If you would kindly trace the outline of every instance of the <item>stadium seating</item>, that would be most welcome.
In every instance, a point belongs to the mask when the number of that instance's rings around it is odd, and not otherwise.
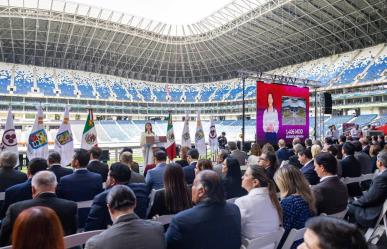
[[[0,93],[8,93],[8,86],[10,86],[11,80],[11,75],[12,69],[11,64],[4,63],[0,63]]]
[[[44,69],[39,67],[38,69],[37,67],[36,74],[37,86],[39,90],[39,92],[43,94],[45,96],[55,96],[55,85],[53,73],[53,69]]]
[[[14,84],[16,88],[14,91],[15,94],[21,94],[19,95],[30,93],[33,86],[33,69],[31,66],[27,66],[17,65],[15,69],[15,73]]]

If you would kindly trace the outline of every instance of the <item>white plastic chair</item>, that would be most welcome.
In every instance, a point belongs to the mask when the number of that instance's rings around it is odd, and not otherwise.
[[[5,192],[0,192],[0,201],[5,199]]]
[[[386,199],[383,205],[382,211],[378,219],[374,228],[369,228],[365,234],[365,237],[367,242],[371,242],[372,244],[376,244],[380,238],[385,232],[387,236],[387,217],[386,219],[387,211],[387,201]],[[385,230],[380,234],[375,234],[377,231],[380,226],[382,230]],[[383,218],[384,226],[384,227],[380,225],[380,224]]]
[[[157,192],[162,191],[164,191],[164,188],[160,189],[157,190],[153,189],[152,189],[150,194],[149,195],[149,202],[148,207],[146,212],[146,216],[147,218],[150,213],[151,209],[154,203],[155,197]]]
[[[64,237],[65,248],[67,249],[70,248],[78,246],[84,245],[88,239],[94,236],[99,234],[105,230],[94,230],[96,231],[91,231],[79,233],[71,235]]]
[[[241,249],[257,249],[274,244],[273,248],[277,247],[284,233],[284,229],[279,227],[278,231],[275,232],[271,234],[266,235],[250,240],[245,239],[242,243]]]
[[[306,228],[298,229],[298,230],[293,228],[289,233],[281,249],[290,249],[294,242],[298,240],[303,239],[304,234],[306,230]]]

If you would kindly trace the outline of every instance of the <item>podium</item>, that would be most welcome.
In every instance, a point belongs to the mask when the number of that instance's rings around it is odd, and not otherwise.
[[[146,136],[145,139],[144,150],[145,148],[144,159],[144,165],[145,167],[149,164],[153,163],[153,156],[154,152],[162,146],[167,142],[167,140],[166,136]]]

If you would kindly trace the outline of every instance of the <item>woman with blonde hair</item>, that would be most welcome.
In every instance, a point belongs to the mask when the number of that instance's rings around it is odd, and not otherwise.
[[[285,233],[281,241],[279,248],[281,247],[291,229],[300,229],[304,227],[307,220],[316,214],[315,199],[309,186],[308,182],[303,175],[300,170],[293,166],[288,164],[278,169],[274,175],[274,179],[280,191],[281,201],[280,203],[283,211],[283,226],[285,230]],[[296,241],[291,248],[296,248],[302,241]]]
[[[253,143],[251,147],[250,154],[250,156],[248,158],[248,165],[257,165],[259,160],[259,156],[260,156],[262,152],[261,153],[261,148],[259,144],[257,143]]]
[[[317,155],[321,153],[322,149],[321,148],[318,144],[314,144],[313,146],[312,144],[311,151],[313,160],[315,158],[316,158]]]

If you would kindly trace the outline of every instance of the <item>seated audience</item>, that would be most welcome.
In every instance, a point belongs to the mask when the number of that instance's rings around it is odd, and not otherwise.
[[[102,178],[100,174],[91,172],[86,168],[88,164],[90,156],[88,151],[83,149],[76,149],[72,160],[71,165],[74,170],[72,174],[62,177],[58,185],[57,192],[59,198],[75,201],[76,202],[93,200],[94,196],[102,192]],[[89,211],[89,208],[83,208],[79,210],[79,227],[83,227]]]
[[[195,169],[197,162],[199,158],[199,154],[198,150],[193,148],[194,149],[190,149],[187,154],[187,158],[189,165],[183,168],[184,173],[187,184],[192,184],[195,177]]]
[[[298,159],[299,161],[303,166],[300,170],[305,177],[309,183],[310,185],[314,185],[318,183],[320,179],[319,178],[316,173],[314,169],[314,163],[312,154],[310,149],[304,149],[298,153]]]
[[[128,183],[145,183],[145,177],[140,174],[134,171],[131,167],[131,166],[133,163],[133,154],[127,151],[120,154],[120,162],[128,166],[131,172],[130,182]]]
[[[46,160],[42,158],[35,158],[30,160],[27,167],[27,172],[28,180],[22,183],[20,183],[6,189],[5,194],[5,198],[3,202],[0,214],[0,220],[4,217],[9,206],[17,202],[32,199],[31,181],[33,176],[40,171],[46,170],[48,166]]]
[[[269,178],[269,179],[273,180],[274,175],[277,169],[278,169],[277,158],[275,153],[271,152],[268,151],[261,154],[258,165],[259,166],[264,168]]]
[[[377,175],[373,180],[373,183],[367,192],[361,197],[350,204],[348,213],[350,217],[356,221],[356,223],[363,227],[374,227],[375,224],[381,212],[383,205],[387,198],[387,151],[383,151],[378,154],[377,159],[377,168],[379,169],[379,173]]]
[[[195,175],[199,172],[203,170],[213,170],[213,168],[211,160],[205,159],[199,159],[197,163],[195,169]]]
[[[242,226],[241,228],[242,238],[249,239],[254,239],[264,235],[270,234],[278,230],[282,221],[282,210],[276,195],[276,185],[268,177],[264,169],[256,165],[250,165],[246,170],[246,171],[242,178],[242,186],[248,193],[248,195],[239,198],[235,200],[235,204],[239,207],[241,214],[241,222]]]
[[[127,165],[120,163],[113,163],[110,168],[108,174],[106,185],[106,190],[99,194],[94,197],[92,205],[85,224],[85,231],[106,229],[109,225],[113,224],[109,214],[106,201],[106,197],[113,186],[120,185],[128,185],[135,193],[137,200],[135,209],[135,213],[141,218],[145,218],[146,211],[148,204],[148,192],[145,184],[138,183],[128,184],[130,180],[132,172]]]
[[[8,245],[10,241],[12,233],[12,229],[18,216],[22,211],[31,207],[40,206],[48,207],[55,211],[61,222],[65,235],[74,234],[77,230],[77,205],[75,202],[61,199],[56,196],[55,191],[57,184],[55,175],[49,171],[41,171],[34,175],[31,182],[33,199],[18,202],[10,206],[5,217],[2,221],[0,236],[0,244],[3,246]]]
[[[239,164],[240,165],[242,166],[246,164],[246,160],[247,156],[245,152],[238,149],[237,144],[236,142],[231,141],[227,143],[231,152],[230,155],[231,156],[237,160],[238,160]]]
[[[293,146],[294,155],[289,157],[288,163],[300,169],[303,165],[299,162],[298,157],[298,153],[305,149],[304,148],[301,144],[297,144]]]
[[[377,163],[377,157],[378,153],[382,150],[381,149],[379,145],[371,145],[370,147],[369,154],[371,158],[372,173],[373,171],[374,173],[377,168],[376,161]]]
[[[301,144],[302,145],[301,139],[299,137],[295,137],[294,139],[293,137],[292,144],[293,148],[296,144]]]
[[[91,172],[97,173],[101,175],[102,179],[103,183],[104,182],[106,181],[109,168],[107,164],[104,163],[99,160],[102,154],[102,149],[98,147],[94,146],[89,151],[90,155],[90,159],[88,165],[87,164],[87,169]]]
[[[64,234],[62,226],[58,216],[51,208],[40,206],[36,206],[27,209],[21,212],[16,219],[12,234],[12,248],[15,249],[65,249],[64,240],[63,238]]]
[[[322,149],[323,147],[323,145],[321,141],[319,140],[314,140],[313,143],[313,145],[319,145]]]
[[[308,138],[306,138],[304,142],[305,148],[311,148],[313,144],[313,143],[312,139]]]
[[[272,144],[268,143],[267,143],[263,145],[262,149],[261,154],[264,153],[270,152],[275,153],[275,150]]]
[[[283,211],[283,226],[285,230],[284,236],[282,237],[280,245],[278,248],[280,248],[288,235],[291,229],[300,229],[304,227],[307,220],[316,214],[315,200],[308,183],[303,174],[295,167],[291,165],[286,165],[278,169],[274,177],[276,185],[277,185],[280,191],[281,201],[280,203]],[[292,246],[292,248],[296,248],[301,242],[297,240]]]
[[[350,142],[345,142],[343,145],[342,150],[343,158],[340,162],[340,164],[342,171],[342,177],[359,177],[361,174],[361,166],[359,162],[354,156],[355,150],[355,146]],[[347,185],[348,191],[349,196],[352,197],[363,195],[359,184],[357,183],[352,183]]]
[[[213,168],[214,172],[215,170],[221,177],[222,173],[223,163],[225,159],[229,156],[229,153],[227,151],[223,150],[221,150],[217,157],[216,161],[217,163]]]
[[[167,155],[165,151],[159,150],[157,151],[156,151],[154,155],[154,159],[156,164],[156,167],[148,171],[147,176],[146,174],[145,182],[149,191],[153,189],[160,189],[164,187],[163,178],[166,165]]]
[[[187,158],[188,154],[187,155],[189,148],[185,146],[183,146],[180,148],[179,157],[180,155],[180,160],[176,160],[175,162],[179,164],[180,165],[182,166],[180,167],[184,167],[189,165]]]
[[[148,218],[152,218],[156,215],[160,215],[175,214],[181,211],[192,207],[191,199],[190,195],[184,176],[183,170],[180,164],[172,163],[167,165],[165,170],[164,177],[164,186],[165,188],[161,191],[157,191],[154,198],[154,202],[150,211]]]
[[[309,219],[306,223],[306,230],[304,234],[304,242],[297,249],[367,249],[368,247],[364,237],[359,229],[354,225],[346,222],[346,221],[330,217],[323,216],[320,216]]]
[[[235,204],[227,203],[224,197],[224,193],[220,177],[215,171],[205,170],[200,172],[195,178],[192,188],[192,200],[196,205],[190,209],[182,211],[175,215],[165,235],[168,249],[195,249],[199,248],[204,249],[212,249],[216,248],[229,249],[240,249],[241,243],[241,218],[239,209]]]
[[[241,177],[242,175],[240,167],[238,160],[230,156],[224,162],[223,169],[222,167],[223,179],[224,189],[226,196],[227,199],[238,197],[245,195],[247,193],[241,186]]]
[[[293,152],[286,147],[286,143],[284,139],[280,139],[278,142],[278,147],[280,148],[276,151],[276,155],[278,159],[278,163],[279,165],[283,162],[281,161],[285,161],[289,160],[290,156],[294,155]]]
[[[344,135],[340,135],[339,140],[339,144],[341,145],[345,143],[346,141],[347,143],[347,137]]]
[[[321,153],[322,149],[319,145],[315,144],[316,145],[312,145],[311,150],[313,160],[314,159],[315,159],[318,154]],[[328,145],[327,148],[330,146],[332,145]],[[327,151],[326,149],[325,151]]]
[[[54,173],[56,176],[58,182],[60,181],[61,177],[68,175],[74,172],[73,171],[73,170],[69,168],[63,167],[61,165],[61,156],[58,152],[54,151],[52,152],[50,152],[47,160],[48,166],[48,170]]]
[[[385,140],[384,135],[378,135],[377,141],[380,147],[384,147],[385,145]]]
[[[323,152],[316,156],[314,162],[315,170],[320,178],[320,183],[312,186],[312,190],[316,199],[316,206],[318,214],[324,213],[328,215],[340,212],[347,208],[348,194],[347,188],[345,184],[341,182],[341,181],[337,175],[337,161],[334,156],[327,152]]]
[[[259,144],[257,143],[253,143],[251,146],[250,154],[248,158],[247,164],[250,165],[257,165],[258,163],[259,157],[261,154],[261,148]]]
[[[366,154],[369,155],[370,146],[369,141],[366,137],[362,137],[364,138],[359,139],[359,143],[360,142],[362,147],[362,151]]]
[[[16,165],[18,160],[17,155],[16,153],[9,151],[4,151],[0,153],[0,192],[3,192],[8,188],[12,186],[26,181],[27,180],[27,176],[26,174],[14,169]]]
[[[354,156],[359,163],[360,163],[361,169],[361,174],[368,174],[372,172],[372,166],[371,159],[369,155],[362,151],[362,146],[360,142],[358,141],[353,141],[352,143],[354,146],[355,151]]]
[[[139,170],[139,164],[137,162],[133,161],[131,163],[131,167],[130,167],[132,171],[135,171],[136,173],[140,173]],[[120,155],[121,157],[121,154],[125,152],[130,152],[133,156],[133,150],[129,147],[125,147],[121,150]]]
[[[136,205],[136,197],[133,191],[128,186],[122,185],[117,185],[110,190],[107,196],[107,205],[113,224],[111,227],[99,234],[89,239],[86,243],[85,249],[103,249],[107,248],[112,249],[121,249],[127,247],[134,249],[165,249],[165,243],[163,226],[160,223],[148,220],[141,219],[133,212]]]

